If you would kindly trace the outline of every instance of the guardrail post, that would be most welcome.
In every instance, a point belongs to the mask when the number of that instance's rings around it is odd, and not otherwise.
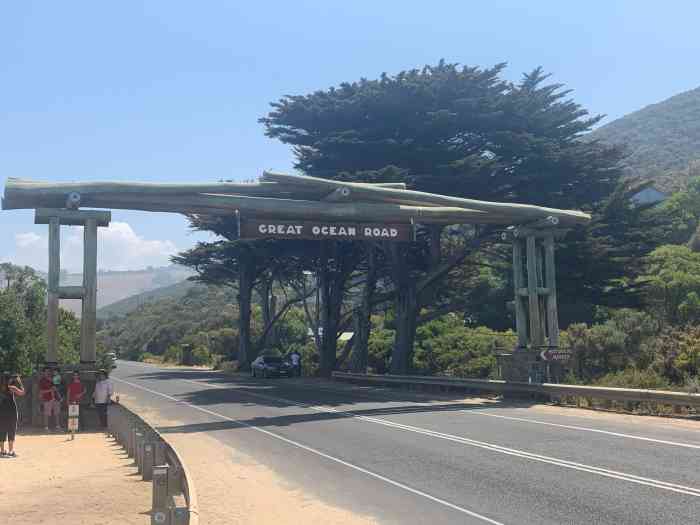
[[[149,440],[144,443],[143,447],[142,474],[142,479],[145,481],[151,481],[153,476],[152,473],[154,462],[154,447],[153,442]]]
[[[133,426],[128,432],[127,439],[127,448],[126,446],[128,456],[132,458],[134,457],[135,447],[135,435],[137,431]]]
[[[171,525],[188,525],[190,520],[189,509],[182,507],[175,507],[171,509]]]
[[[154,443],[154,465],[159,465],[166,464],[166,460],[165,445],[158,437]]]
[[[151,525],[159,525],[168,524],[170,520],[170,513],[168,507],[168,500],[169,496],[168,491],[169,465],[158,465],[153,468],[153,474],[152,485],[153,489],[152,500],[152,506]]]
[[[139,431],[136,435],[136,445],[135,460],[137,467],[137,471],[139,474],[143,474],[143,455],[145,440],[145,435]]]
[[[182,477],[182,471],[179,465],[175,464],[170,464],[168,472],[168,494],[172,496],[179,495],[182,491],[181,479]]]

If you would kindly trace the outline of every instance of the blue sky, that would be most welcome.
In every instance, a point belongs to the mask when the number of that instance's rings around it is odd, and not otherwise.
[[[510,79],[539,65],[574,91],[573,97],[593,113],[606,113],[610,120],[700,84],[700,40],[696,37],[700,3],[690,0],[672,2],[607,0],[583,2],[492,0],[488,2],[434,0],[430,2],[393,1],[195,2],[174,1],[62,2],[5,2],[0,13],[0,185],[10,176],[47,180],[213,181],[223,178],[251,179],[265,169],[290,170],[292,160],[288,148],[265,138],[257,119],[268,111],[269,103],[286,94],[301,94],[340,83],[437,62],[440,58],[465,64],[488,66],[507,60]],[[189,247],[198,237],[188,233],[185,219],[175,215],[114,211],[113,220],[119,225],[106,233],[99,266],[118,269],[164,264],[171,252]],[[45,227],[34,226],[31,211],[0,212],[0,259],[46,268]],[[66,243],[65,266],[74,270],[79,263],[76,229]]]

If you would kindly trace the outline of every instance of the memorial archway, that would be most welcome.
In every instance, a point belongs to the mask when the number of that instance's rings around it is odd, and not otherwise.
[[[583,212],[512,203],[488,202],[409,190],[401,183],[376,184],[347,182],[265,172],[258,183],[171,184],[104,182],[55,183],[8,179],[2,204],[3,209],[35,209],[35,223],[49,225],[48,338],[46,362],[56,362],[56,326],[59,298],[82,299],[81,360],[86,368],[95,364],[96,271],[96,227],[108,225],[110,211],[81,208],[120,209],[236,217],[240,239],[380,240],[388,242],[410,242],[416,225],[488,224],[504,227],[503,239],[512,242],[515,291],[514,306],[519,353],[508,379],[522,379],[523,371],[542,350],[556,350],[559,343],[554,250],[555,240],[569,228],[587,223],[591,217]],[[85,228],[84,281],[82,287],[60,287],[58,277],[60,271],[59,230],[61,225],[81,225]]]

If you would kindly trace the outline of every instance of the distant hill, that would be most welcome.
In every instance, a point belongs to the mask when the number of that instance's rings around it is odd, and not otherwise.
[[[609,143],[626,145],[630,154],[627,160],[630,175],[656,180],[658,188],[665,191],[677,190],[689,176],[700,173],[698,162],[700,158],[700,87],[677,95],[658,103],[650,105],[616,120],[593,131],[589,136]]]
[[[189,291],[196,287],[202,287],[203,285],[190,281],[185,280],[178,283],[134,295],[102,307],[97,310],[97,316],[101,319],[107,319],[125,315],[146,304],[165,299],[179,299],[187,295]]]
[[[97,301],[98,309],[130,297],[181,282],[186,279],[194,273],[187,268],[175,265],[164,267],[155,268],[151,267],[143,270],[133,271],[99,271],[97,281],[98,292]],[[80,285],[82,281],[82,274],[71,274],[64,271],[61,275],[61,285]],[[81,302],[74,300],[61,300],[61,306],[80,315]]]

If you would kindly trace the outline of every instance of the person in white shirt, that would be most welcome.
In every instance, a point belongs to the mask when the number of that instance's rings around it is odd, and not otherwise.
[[[100,370],[97,374],[97,380],[93,394],[93,401],[97,409],[101,427],[106,429],[108,424],[107,417],[107,411],[108,407],[111,402],[111,398],[114,392],[112,382],[108,379],[106,370]]]

